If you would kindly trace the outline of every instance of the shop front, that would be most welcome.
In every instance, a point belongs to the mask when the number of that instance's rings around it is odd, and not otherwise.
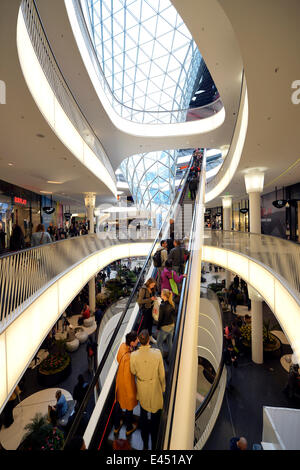
[[[232,207],[232,227],[234,231],[248,232],[249,230],[249,201],[247,200],[242,200],[238,202],[233,202]]]
[[[1,247],[2,252],[9,249],[10,239],[14,224],[18,224],[21,228],[23,232],[26,246],[29,247],[31,243],[31,236],[36,227],[41,221],[41,196],[18,186],[0,180],[0,215]]]
[[[217,229],[221,229],[222,227],[222,223],[223,211],[222,207],[214,207],[216,208],[212,208],[206,209],[204,216],[205,218],[205,226],[208,228]]]

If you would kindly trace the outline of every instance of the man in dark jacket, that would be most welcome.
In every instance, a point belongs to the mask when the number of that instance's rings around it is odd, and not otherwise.
[[[174,219],[170,219],[169,224],[169,233],[170,237],[171,238],[167,239],[167,250],[169,254],[172,248],[173,250],[174,244]]]
[[[172,262],[172,268],[178,275],[183,274],[184,270],[185,260],[185,256],[187,257],[189,256],[189,252],[182,246],[181,245],[181,241],[179,240],[174,240],[174,247],[170,252],[167,260]]]
[[[189,188],[192,202],[193,201],[196,199],[196,194],[198,186],[198,180],[194,173],[189,182]]]

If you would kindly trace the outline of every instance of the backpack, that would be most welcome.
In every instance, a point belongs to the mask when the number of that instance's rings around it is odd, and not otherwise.
[[[154,255],[153,257],[153,261],[154,267],[160,267],[162,266],[161,255],[161,251],[163,250],[159,249]]]

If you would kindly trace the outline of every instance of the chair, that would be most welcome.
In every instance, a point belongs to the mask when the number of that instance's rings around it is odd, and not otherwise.
[[[68,407],[67,411],[63,416],[62,418],[61,418],[57,421],[58,425],[63,426],[63,427],[66,426],[70,417],[74,413],[76,400],[68,400],[67,403]]]
[[[77,350],[79,346],[80,343],[78,338],[75,338],[74,340],[67,342],[66,343],[66,348],[68,352],[73,352]]]

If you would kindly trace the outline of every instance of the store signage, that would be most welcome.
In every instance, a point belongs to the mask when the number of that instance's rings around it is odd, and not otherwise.
[[[240,213],[244,214],[248,213],[249,209],[247,208],[241,208],[240,211]]]
[[[23,199],[19,197],[14,197],[14,202],[18,204],[25,205],[27,204],[27,200],[25,199]]]
[[[65,211],[64,216],[67,220],[71,218],[72,214],[73,213],[67,212],[66,213]]]
[[[282,208],[286,206],[287,202],[287,200],[275,200],[277,201],[273,201],[272,204],[274,207],[278,208]]]
[[[53,207],[43,207],[43,211],[47,214],[52,214],[55,210],[55,208]]]

